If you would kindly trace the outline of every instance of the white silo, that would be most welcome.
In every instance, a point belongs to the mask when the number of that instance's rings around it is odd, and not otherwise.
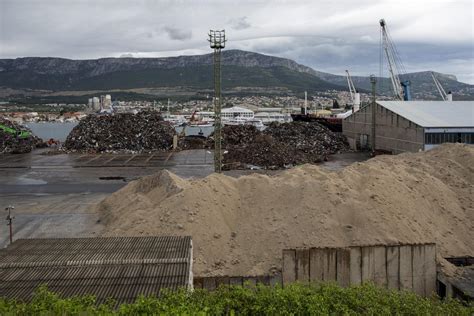
[[[93,110],[98,111],[100,110],[100,99],[97,97],[93,97],[92,100],[93,108],[92,106]]]
[[[446,101],[453,101],[453,96],[451,91],[448,91],[448,93],[446,97]]]
[[[111,95],[105,95],[104,105],[103,108],[107,110],[109,110],[111,108],[112,104],[112,100]]]
[[[354,93],[353,111],[355,112],[359,110],[360,108],[360,93],[356,92],[357,93]]]

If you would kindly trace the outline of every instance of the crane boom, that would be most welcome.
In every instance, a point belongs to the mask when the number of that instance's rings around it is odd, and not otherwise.
[[[435,77],[434,72],[431,72],[431,75],[435,84],[435,85],[443,100],[444,101],[448,101],[448,97],[444,89],[438,79]]]
[[[387,30],[385,19],[381,19],[379,22],[381,27],[382,37],[382,43],[385,54],[388,64],[389,69],[392,88],[397,99],[406,101],[411,100],[410,87],[410,81],[406,80],[402,82],[400,79],[400,75],[401,61],[394,43],[393,43]]]
[[[352,79],[348,70],[346,70],[347,78],[347,80],[351,97],[352,101],[354,101],[354,95],[356,92],[356,90],[354,85]]]
[[[346,70],[348,86],[349,86],[349,90],[353,106],[353,108],[354,112],[359,110],[360,106],[360,95],[357,91],[354,84],[351,76],[348,70]]]

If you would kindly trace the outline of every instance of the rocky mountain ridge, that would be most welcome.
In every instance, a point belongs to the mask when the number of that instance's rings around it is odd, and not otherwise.
[[[172,87],[188,87],[195,90],[212,88],[212,54],[156,58],[134,58],[128,57],[85,60],[77,60],[49,57],[30,57],[11,59],[0,59],[0,87],[15,89],[31,89],[57,91],[103,90]],[[223,50],[222,61],[224,71],[223,86],[228,88],[245,87],[260,87],[264,89],[277,87],[292,91],[306,90],[323,91],[330,89],[347,90],[347,82],[345,77],[315,70],[289,59],[240,50]],[[412,82],[415,95],[422,97],[431,96],[436,98],[437,92],[429,71],[406,74]],[[437,73],[436,75],[446,89],[470,97],[474,97],[474,86],[458,82],[455,76]],[[368,77],[352,76],[357,89],[370,90],[370,82]],[[390,95],[390,86],[388,78],[379,78],[380,93]]]

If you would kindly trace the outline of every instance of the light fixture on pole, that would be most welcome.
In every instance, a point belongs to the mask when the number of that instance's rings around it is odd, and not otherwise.
[[[225,30],[210,30],[208,35],[209,37],[210,48],[214,49],[214,88],[215,92],[214,101],[214,111],[215,115],[214,130],[214,138],[215,142],[214,151],[214,158],[215,172],[220,173],[222,172],[222,136],[221,131],[222,127],[221,114],[221,106],[222,102],[221,97],[221,51],[225,46],[226,41]]]

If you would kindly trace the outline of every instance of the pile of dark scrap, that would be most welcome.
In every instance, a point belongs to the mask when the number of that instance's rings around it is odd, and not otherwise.
[[[204,149],[208,148],[208,140],[205,136],[195,135],[188,135],[190,136],[185,136],[179,137],[178,146],[178,148],[182,150],[197,149]]]
[[[329,155],[340,152],[349,150],[347,142],[342,135],[331,131],[324,126],[316,122],[292,122],[290,123],[272,123],[262,132],[251,126],[226,126],[223,130],[223,147],[227,149],[227,153],[224,156],[224,168],[229,169],[256,166],[268,169],[278,169],[285,168],[305,163],[316,163],[327,159]]]
[[[239,147],[246,146],[250,144],[255,142],[257,137],[261,136],[261,132],[253,125],[228,125],[223,127],[222,132],[222,147],[224,148]]]
[[[0,154],[9,153],[15,154],[31,152],[35,148],[40,147],[44,147],[44,143],[43,140],[34,135],[29,129],[5,118],[0,117]]]
[[[255,126],[251,125],[225,125],[222,129],[222,148],[226,148],[243,147],[247,146],[255,142],[256,138],[262,135],[262,134]],[[214,148],[215,141],[214,136],[214,132],[207,138],[207,148]]]
[[[168,123],[163,121],[159,113],[150,111],[143,111],[136,114],[128,113],[121,113],[110,115],[90,115],[81,121],[71,132],[68,136],[64,145],[65,149],[69,151],[94,152],[141,152],[162,151],[171,149],[173,144],[173,136],[175,132],[174,128]]]
[[[222,148],[237,146],[242,146],[253,143],[255,139],[260,133],[254,126],[250,125],[236,125],[234,126],[223,126],[222,133]],[[208,137],[197,135],[180,136],[179,141],[178,147],[183,150],[192,149],[213,149],[215,144],[214,133],[213,133]]]

